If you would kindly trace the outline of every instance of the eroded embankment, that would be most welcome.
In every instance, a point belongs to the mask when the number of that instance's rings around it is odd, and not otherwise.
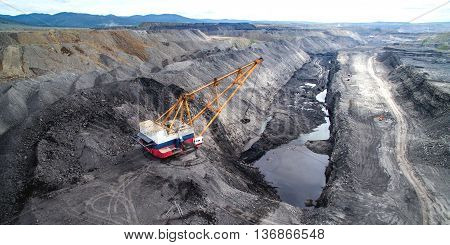
[[[148,31],[114,30],[93,31],[89,30],[44,30],[38,31],[12,33],[8,32],[0,32],[0,57],[1,61],[0,72],[0,90],[2,94],[0,104],[3,109],[0,112],[0,135],[23,120],[31,113],[40,110],[64,96],[72,93],[76,90],[89,88],[109,82],[129,80],[139,77],[148,77],[152,74],[160,71],[168,65],[178,61],[200,59],[213,55],[249,48],[251,41],[239,38],[232,39],[228,38],[220,39],[211,38],[196,30],[168,31],[152,32]]]
[[[447,112],[450,99],[450,93],[448,93],[448,81],[433,80],[429,78],[429,75],[426,71],[422,72],[418,71],[415,67],[403,64],[399,59],[398,55],[391,52],[385,52],[378,55],[378,60],[390,68],[389,79],[399,84],[397,91],[398,95],[404,98],[407,98],[413,102],[415,106],[415,110],[425,115],[437,117]]]

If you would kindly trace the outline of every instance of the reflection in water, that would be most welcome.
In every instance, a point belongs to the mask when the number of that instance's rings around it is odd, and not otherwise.
[[[255,164],[261,171],[265,175],[265,179],[277,188],[278,193],[283,201],[296,206],[305,207],[304,203],[306,199],[317,199],[320,195],[325,184],[325,169],[328,165],[329,159],[328,155],[316,154],[304,146],[305,142],[309,140],[325,140],[329,139],[329,118],[326,116],[326,123],[316,127],[312,133],[301,135],[299,138],[277,148],[269,151],[259,160]],[[315,97],[320,102],[324,102],[327,91],[325,90]],[[326,109],[322,108],[326,114]]]

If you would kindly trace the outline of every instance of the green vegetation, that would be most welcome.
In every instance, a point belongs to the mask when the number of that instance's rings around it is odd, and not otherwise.
[[[421,45],[424,46],[432,46],[437,48],[438,50],[447,51],[449,50],[450,32],[445,32],[447,33],[442,33],[438,34],[428,37],[423,40]]]

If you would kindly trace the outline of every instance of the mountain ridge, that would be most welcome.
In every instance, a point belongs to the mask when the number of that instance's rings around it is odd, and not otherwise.
[[[64,12],[53,14],[36,13],[16,15],[0,15],[0,21],[7,22],[11,22],[18,25],[41,27],[57,27],[80,28],[95,28],[122,27],[138,26],[142,23],[149,22],[172,23],[208,23],[212,24],[229,23],[269,24],[293,24],[309,26],[346,27],[366,27],[375,28],[373,27],[399,29],[403,27],[422,27],[420,31],[427,30],[423,28],[433,27],[439,29],[440,31],[445,30],[450,26],[450,22],[411,23],[407,22],[377,22],[333,23],[324,23],[304,21],[263,21],[224,19],[197,19],[185,17],[177,14],[159,14],[137,15],[128,16],[104,15],[96,15],[84,13]]]

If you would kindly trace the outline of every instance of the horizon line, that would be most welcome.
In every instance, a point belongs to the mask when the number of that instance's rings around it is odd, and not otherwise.
[[[62,11],[64,12],[52,13],[42,13],[36,12],[19,14],[15,15],[5,14],[0,13],[0,16],[13,16],[11,17],[19,16],[23,16],[37,14],[48,15],[52,16],[65,13],[72,14],[78,14],[96,16],[113,16],[123,18],[131,17],[136,16],[144,16],[153,15],[157,16],[166,15],[174,15],[178,16],[195,21],[209,20],[212,21],[234,21],[242,23],[247,23],[258,22],[262,23],[267,22],[278,23],[307,24],[361,24],[384,23],[414,24],[446,23],[450,23],[450,20],[442,21],[417,22],[399,21],[384,21],[380,20],[376,21],[358,21],[352,22],[348,21],[336,22],[322,22],[302,20],[250,20],[232,19],[224,18],[226,19],[202,18],[195,18],[189,17],[179,14],[171,13],[155,14],[151,13],[142,15],[143,14],[129,15],[101,14],[96,14],[76,12]],[[204,22],[197,22],[200,23],[206,23]],[[179,23],[184,23],[183,21]]]

